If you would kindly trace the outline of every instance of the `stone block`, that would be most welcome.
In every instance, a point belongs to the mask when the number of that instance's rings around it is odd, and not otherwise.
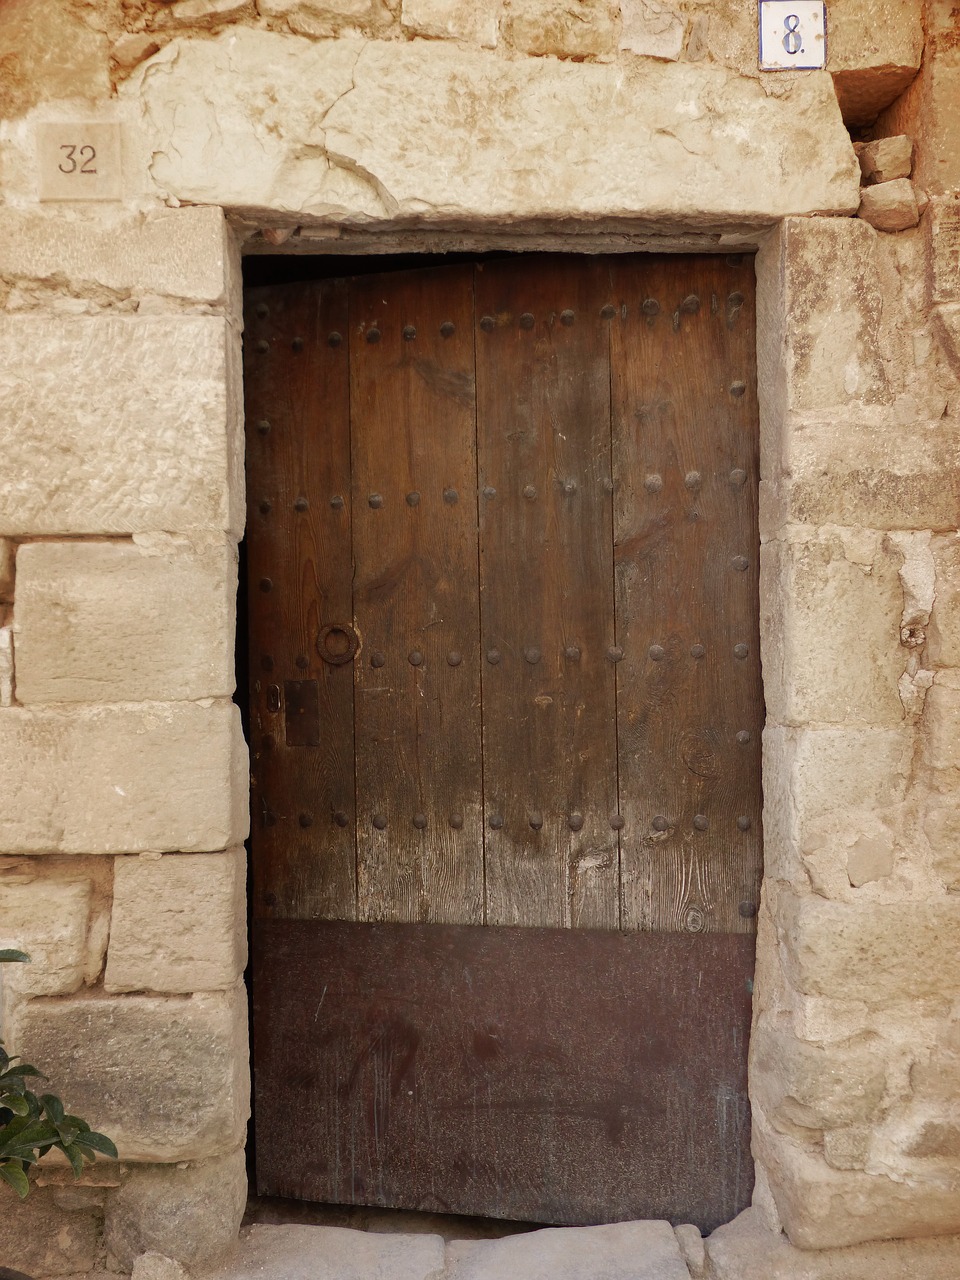
[[[131,1275],[131,1280],[188,1280],[187,1274],[182,1264],[162,1254],[154,1252],[147,1252],[134,1259],[132,1264]]]
[[[782,428],[782,411],[813,411],[862,404],[886,404],[893,399],[884,364],[880,333],[885,306],[889,309],[880,275],[877,256],[877,233],[860,219],[806,219],[788,218],[772,248],[779,260],[767,265],[768,278],[780,282],[776,308],[778,317],[789,317],[789,323],[779,332],[783,322],[760,329],[761,301],[758,297],[758,356],[761,384],[769,372],[781,387],[779,413],[768,402],[761,402],[761,414],[779,434]],[[771,459],[789,471],[790,458],[777,458],[776,449],[767,445]]]
[[[125,33],[118,38],[111,47],[111,55],[114,62],[123,70],[128,70],[140,62],[145,60],[159,50],[160,45],[150,33]]]
[[[923,828],[930,845],[933,868],[948,890],[955,891],[960,890],[960,809],[953,796],[939,797],[934,795],[928,799],[923,808]]]
[[[105,706],[75,710],[10,708],[0,711],[0,849],[10,853],[116,853],[218,850],[238,845],[247,835],[247,766],[238,708],[229,702]]]
[[[909,178],[912,168],[913,142],[906,134],[877,139],[863,144],[858,151],[861,172],[865,180],[880,183],[900,178]]]
[[[919,211],[912,183],[907,178],[899,178],[862,189],[859,217],[879,231],[888,232],[897,232],[916,226],[919,221]]]
[[[9,626],[0,627],[0,708],[14,706],[14,681],[15,675],[13,653],[13,629]]]
[[[563,1228],[551,1228],[489,1240],[454,1240],[447,1246],[447,1269],[444,1275],[450,1280],[487,1280],[491,1277],[521,1277],[525,1280],[580,1280],[588,1275],[601,1276],[606,1280],[689,1280],[689,1274],[673,1230],[667,1222],[648,1220],[580,1228],[574,1232]]]
[[[104,989],[115,992],[142,990],[171,993],[223,989],[236,984],[246,964],[245,857],[242,848],[224,853],[174,854],[160,858],[126,857],[115,861],[113,906]]]
[[[880,835],[887,818],[895,829],[899,822],[899,810],[912,764],[913,743],[908,732],[882,729],[786,729],[768,725],[764,732],[763,772],[764,780],[764,835],[768,874],[790,881],[806,878],[803,863],[827,852],[837,857],[837,873],[846,884],[846,855],[861,837]]]
[[[891,1001],[910,1001],[926,996],[953,997],[960,986],[960,954],[955,943],[960,923],[960,900],[949,895],[937,900],[889,904],[874,903],[858,904],[830,902],[818,897],[802,898],[789,893],[782,895],[778,922],[784,945],[785,969],[788,980],[801,993],[847,1000],[860,1000],[877,1007]]]
[[[770,1126],[789,1132],[796,1128],[818,1131],[867,1122],[875,1116],[885,1089],[884,1045],[877,1037],[863,1036],[840,1044],[816,1045],[798,1039],[789,1029],[762,1023],[753,1029],[750,1048],[751,1100],[754,1106],[761,1105]]]
[[[154,1264],[150,1279],[170,1280],[169,1265],[208,1269],[234,1246],[246,1203],[247,1182],[244,1150],[240,1149],[218,1158],[182,1166],[168,1164],[128,1168],[123,1184],[108,1196],[104,1235],[107,1250],[124,1270],[137,1269],[137,1261],[143,1254],[159,1256],[169,1264],[165,1272]]]
[[[166,20],[178,25],[187,25],[199,27],[214,27],[222,24],[256,16],[254,0],[176,0],[164,13]]]
[[[115,534],[164,529],[184,533],[202,530],[242,532],[242,448],[237,407],[233,402],[237,336],[223,318],[192,315],[144,318],[112,315],[67,318],[34,312],[0,318],[0,447],[4,456],[6,481],[0,493],[0,532],[18,534]]]
[[[9,947],[24,950],[31,958],[31,963],[4,966],[2,981],[5,990],[28,996],[74,993],[83,985],[87,956],[87,935],[91,906],[91,885],[86,878],[34,874],[16,865],[8,871],[0,871],[0,948]]]
[[[522,53],[563,58],[582,58],[614,53],[620,28],[618,0],[505,0],[502,21],[502,30],[506,42]]]
[[[842,0],[829,6],[828,69],[832,74],[843,117],[849,127],[869,124],[904,91],[916,75],[921,62],[924,45],[922,0]]]
[[[923,736],[923,761],[933,769],[960,769],[960,672],[952,670],[940,670],[926,696],[922,726]]]
[[[283,18],[294,33],[320,38],[342,32],[347,38],[360,30],[366,33],[374,34],[390,26],[394,16],[385,0],[256,0],[260,15]]]
[[[273,1280],[365,1280],[375,1277],[385,1280],[435,1280],[444,1275],[444,1241],[439,1235],[398,1231],[386,1233],[354,1230],[332,1226],[281,1225],[255,1225],[243,1232],[237,1250],[229,1261],[229,1280],[260,1280],[267,1275]],[[209,1280],[228,1280],[226,1267]]]
[[[751,1208],[715,1231],[706,1242],[712,1280],[908,1280],[954,1280],[960,1273],[960,1236],[924,1239],[886,1240],[838,1249],[819,1249],[811,1251],[794,1247],[782,1233],[770,1231],[757,1208]]]
[[[897,686],[906,661],[898,639],[903,596],[897,573],[903,558],[885,544],[882,535],[839,530],[799,541],[765,543],[761,556],[761,636],[767,710],[770,720],[782,724],[899,725],[904,717]]]
[[[698,1280],[706,1275],[706,1266],[707,1262],[705,1242],[699,1228],[691,1224],[682,1224],[675,1227],[674,1231],[683,1257],[691,1276],[694,1280]]]
[[[900,1181],[886,1175],[833,1169],[814,1151],[784,1135],[774,1133],[755,1118],[753,1144],[755,1159],[766,1168],[778,1211],[790,1243],[800,1250],[840,1249],[874,1240],[884,1241],[884,1247],[900,1238],[956,1234],[960,1229],[960,1201],[955,1180],[934,1174],[930,1178],[912,1177]],[[887,1274],[899,1277],[926,1273],[891,1269]],[[851,1274],[872,1280],[879,1274],[864,1269]],[[956,1252],[943,1255],[943,1261],[960,1256]],[[901,1254],[898,1262],[911,1259],[908,1252]]]
[[[245,990],[241,986],[231,991],[201,993],[190,996],[108,996],[93,993],[50,1000],[37,998],[16,1007],[8,1047],[42,1065],[52,1088],[72,1110],[115,1141],[122,1160],[170,1162],[203,1159],[231,1152],[243,1142],[249,1109],[248,1049]]]
[[[222,535],[191,541],[165,534],[135,535],[132,542],[37,542],[22,547],[15,619],[18,700],[22,705],[75,702],[172,701],[231,696],[234,688],[234,627],[237,571],[235,546]]]
[[[501,5],[487,0],[473,0],[469,4],[463,0],[403,0],[401,12],[401,24],[406,31],[419,36],[436,39],[458,39],[487,48],[497,47]]]
[[[13,598],[15,575],[15,544],[9,539],[0,537],[0,602],[12,602]]]
[[[9,120],[22,115],[43,100],[74,99],[100,100],[110,98],[111,88],[108,72],[108,48],[106,36],[83,21],[68,0],[46,0],[40,8],[31,0],[6,0],[0,7],[0,66],[4,67],[0,81],[0,117]]]
[[[0,274],[11,279],[31,281],[63,280],[74,292],[95,291],[99,287],[137,295],[153,294],[222,306],[227,299],[231,251],[223,212],[216,207],[163,209],[143,214],[101,214],[95,219],[79,215],[65,216],[62,210],[19,209],[8,205],[0,208]]]
[[[174,41],[121,86],[121,96],[139,104],[155,182],[182,201],[242,208],[249,217],[282,209],[285,217],[351,223],[416,218],[420,223],[459,226],[560,218],[665,218],[677,227],[766,222],[792,212],[852,212],[858,204],[859,168],[827,77],[803,76],[781,84],[774,95],[757,81],[706,62],[695,65],[632,59],[626,66],[544,59],[531,63],[434,41],[299,41],[273,32],[239,28],[215,39]],[[750,141],[747,151],[727,145],[732,131]],[[216,163],[211,162],[210,138],[217,138]]]
[[[620,50],[643,56],[672,61],[677,61],[682,53],[685,34],[685,22],[678,6],[664,3],[659,0],[621,0],[622,31],[619,43]]]
[[[954,304],[960,302],[960,197],[932,199],[930,206],[930,215],[927,221],[930,251],[930,300],[936,304]]]
[[[777,427],[776,441],[769,439],[769,481],[761,483],[761,529],[769,536],[789,523],[820,525],[862,526],[882,530],[920,530],[951,527],[950,513],[960,508],[960,431],[946,419],[926,417],[914,407],[896,405],[887,410],[880,406],[842,412],[842,430],[838,426],[839,413],[798,414],[770,423],[770,437]]]
[[[97,1262],[102,1213],[98,1205],[68,1212],[56,1202],[54,1189],[36,1188],[25,1201],[16,1201],[13,1191],[3,1185],[3,1209],[0,1213],[0,1275],[4,1266],[37,1277],[74,1276],[87,1274]]]

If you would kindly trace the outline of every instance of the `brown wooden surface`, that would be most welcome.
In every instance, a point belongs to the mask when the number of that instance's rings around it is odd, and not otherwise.
[[[608,322],[600,317],[600,265],[591,259],[533,259],[484,265],[477,273],[477,352],[481,546],[481,644],[485,655],[483,691],[487,922],[494,924],[619,927],[619,845],[611,819],[617,812],[616,722],[610,481],[611,462]]]
[[[251,289],[246,298],[244,355],[246,380],[250,706],[254,912],[279,917],[352,919],[355,914],[353,675],[351,666],[331,666],[317,653],[316,638],[322,627],[352,619],[352,575],[346,284],[340,281]],[[316,745],[303,745],[299,734],[289,743],[284,730],[290,717],[280,694],[289,681],[313,680],[321,731]]]
[[[611,264],[612,297],[619,318],[611,325],[615,491],[614,518],[618,639],[625,652],[617,674],[620,794],[625,823],[622,839],[623,927],[662,930],[753,931],[760,876],[760,739],[763,721],[758,632],[757,431],[754,354],[754,287],[752,261],[677,257],[649,261],[621,259]]]
[[[360,919],[481,922],[483,918],[483,850],[480,748],[480,677],[477,635],[478,601],[477,492],[472,267],[371,277],[353,282],[350,305],[355,624],[365,646],[356,667],[356,731],[358,912]]]
[[[260,924],[255,957],[261,980],[255,991],[258,1186],[261,1194],[572,1224],[650,1218],[695,1223],[707,1232],[749,1205],[752,1180],[745,1046],[749,1030],[753,939],[741,936],[275,921]]]

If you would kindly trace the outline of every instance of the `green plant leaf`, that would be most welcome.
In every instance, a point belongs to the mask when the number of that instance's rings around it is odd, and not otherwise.
[[[30,956],[22,951],[14,949],[0,949],[0,963],[13,962],[30,963]]]
[[[114,1159],[119,1158],[115,1143],[103,1134],[92,1130],[77,1137],[76,1145],[85,1147]]]
[[[79,1177],[83,1173],[84,1163],[83,1153],[79,1148],[72,1144],[62,1144],[61,1149],[69,1161],[73,1170],[75,1177]]]
[[[22,1167],[16,1163],[0,1163],[0,1178],[8,1183],[17,1193],[21,1199],[26,1197],[30,1189],[27,1177]]]
[[[64,1121],[65,1115],[65,1110],[61,1099],[55,1095],[49,1094],[43,1094],[40,1098],[40,1102],[49,1118],[53,1123],[58,1124]]]

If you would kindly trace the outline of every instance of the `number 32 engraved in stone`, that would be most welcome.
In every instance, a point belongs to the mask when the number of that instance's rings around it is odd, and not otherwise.
[[[90,145],[62,144],[59,151],[67,153],[58,166],[59,171],[65,174],[79,173],[92,175],[97,173],[96,167],[91,167],[96,157],[96,149]]]

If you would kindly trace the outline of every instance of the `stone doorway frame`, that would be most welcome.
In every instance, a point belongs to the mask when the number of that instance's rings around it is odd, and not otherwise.
[[[783,223],[753,231],[741,228],[732,234],[704,236],[665,229],[650,233],[598,232],[588,223],[530,234],[511,232],[450,232],[416,228],[398,233],[353,230],[340,241],[322,233],[313,238],[309,228],[257,227],[253,243],[240,244],[233,266],[238,280],[242,279],[242,261],[252,256],[273,258],[316,257],[352,259],[400,255],[415,257],[444,253],[557,253],[573,255],[681,253],[717,256],[742,254],[754,257],[757,292],[757,375],[760,422],[760,473],[761,491],[771,460],[771,448],[780,431],[774,419],[777,405],[776,388],[763,386],[760,370],[775,371],[786,318],[782,313],[782,274],[778,265]],[[762,928],[757,933],[757,974],[754,987],[754,1023],[776,955],[761,956],[761,940],[769,946],[769,931]],[[754,1160],[757,1181],[753,1197],[764,1205],[772,1224],[778,1219],[761,1166]],[[764,888],[767,873],[766,800],[764,804],[764,871],[761,886],[760,912],[764,912]],[[243,371],[238,368],[239,388],[230,393],[243,405]],[[752,1063],[748,1070],[748,1095],[755,1106]],[[238,221],[237,228],[242,238],[250,237],[251,228]],[[761,650],[764,645],[764,604],[761,597]],[[761,561],[764,539],[762,499],[760,515]],[[768,601],[767,617],[777,606],[775,601]],[[765,781],[767,765],[764,758],[760,785]],[[245,621],[238,614],[238,627]],[[762,668],[765,697],[767,690]]]

